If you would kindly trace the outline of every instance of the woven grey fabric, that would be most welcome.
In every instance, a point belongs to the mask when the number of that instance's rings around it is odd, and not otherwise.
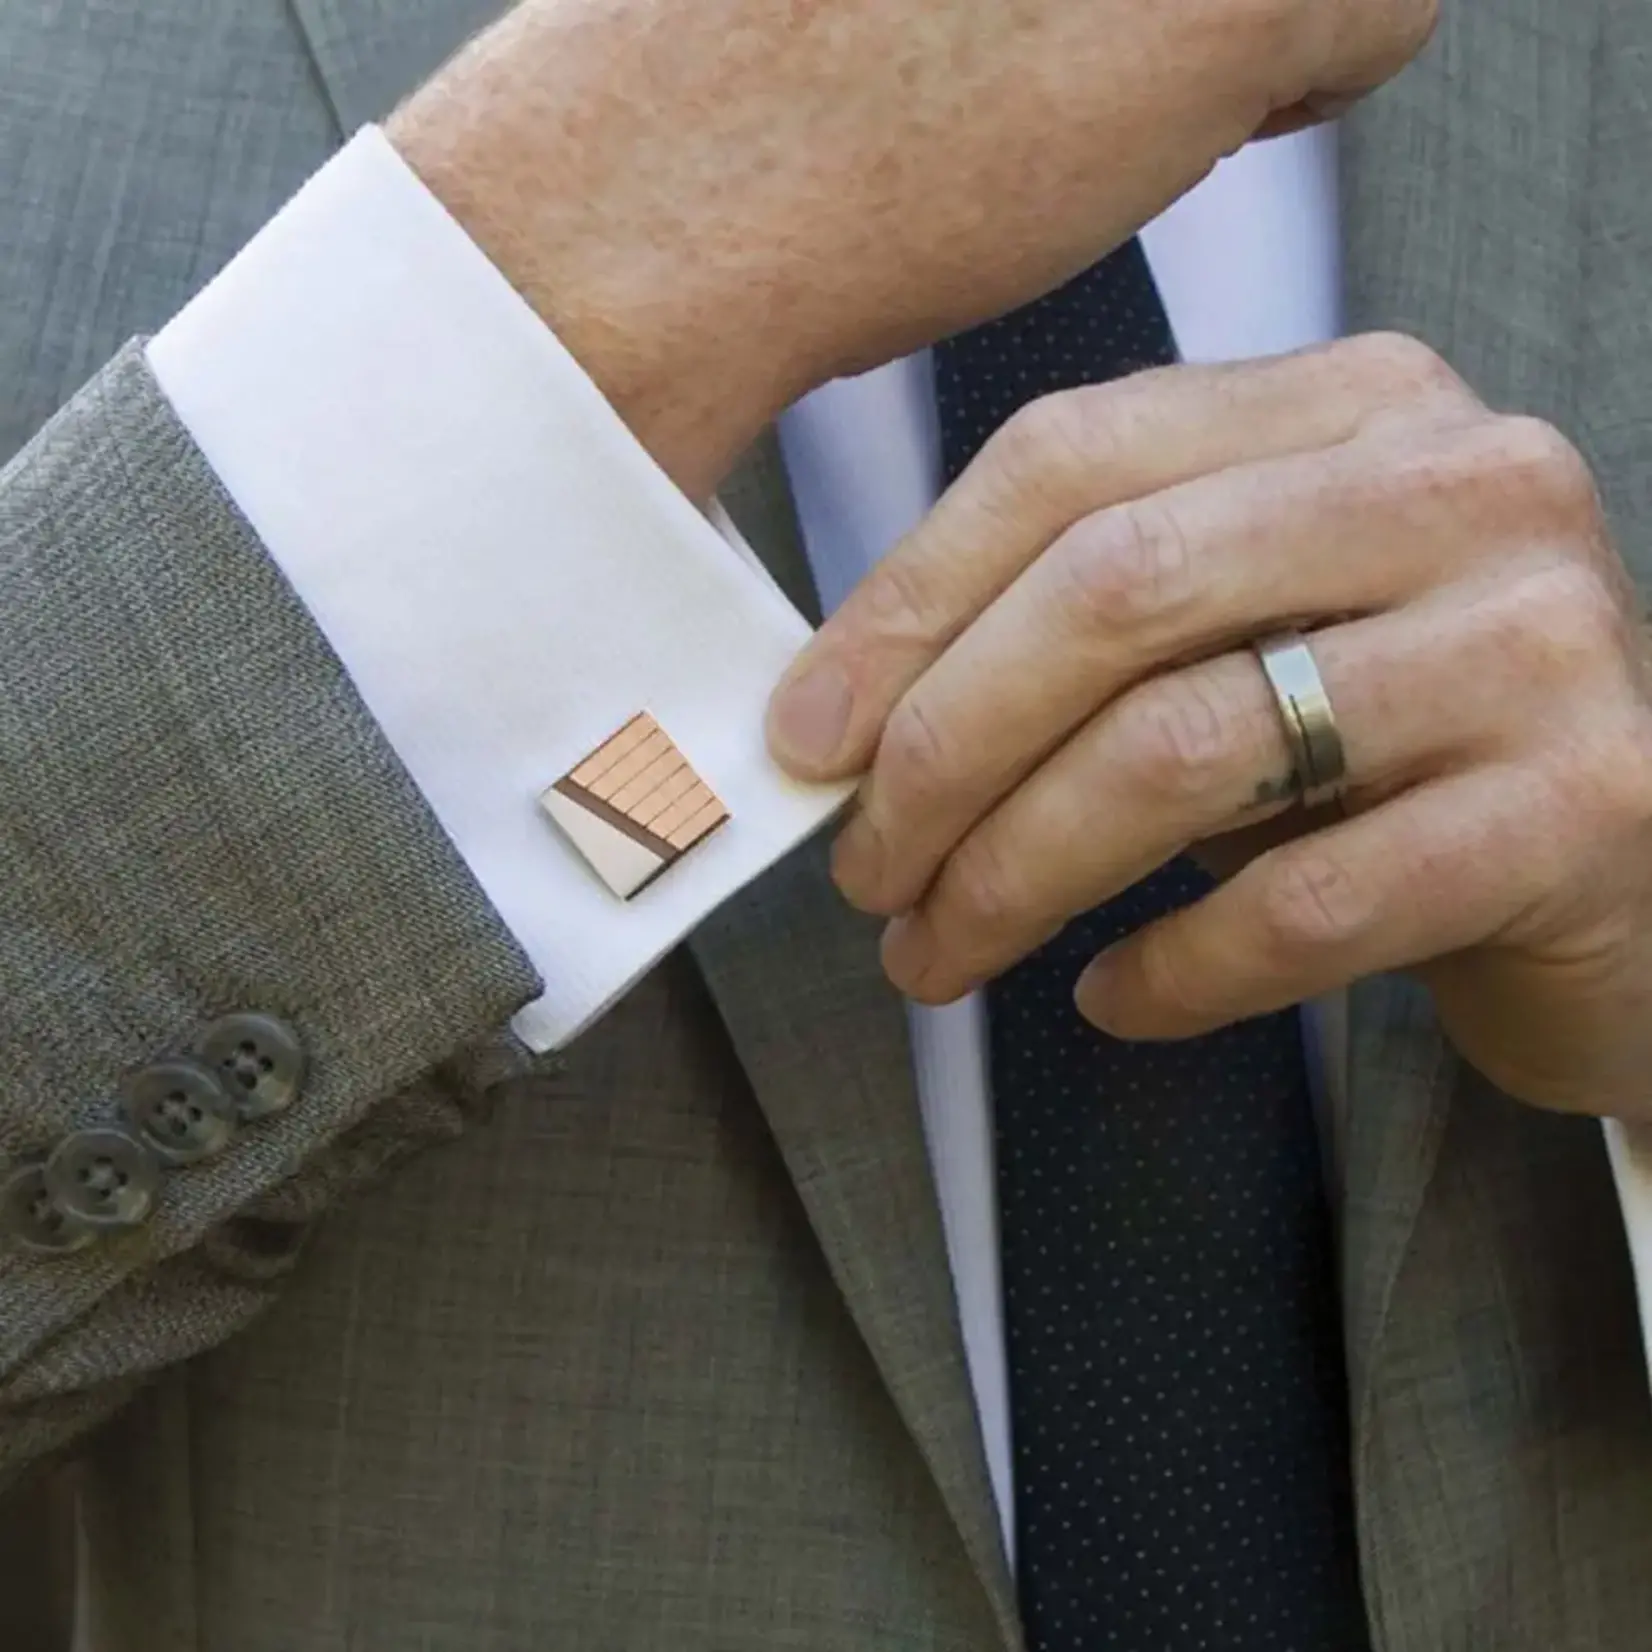
[[[179,426],[134,349],[124,352],[0,475],[0,646],[7,672],[0,740],[7,875],[0,887],[0,993],[7,1035],[0,1043],[0,1147],[10,1156],[53,1145],[70,1127],[108,1120],[117,1079],[232,1007],[268,1008],[299,1027],[314,1063],[305,1097],[286,1117],[242,1134],[222,1159],[169,1177],[155,1218],[128,1238],[65,1258],[0,1255],[0,1470],[9,1476],[57,1432],[53,1395],[68,1394],[77,1417],[118,1395],[126,1380],[207,1345],[255,1306],[261,1281],[243,1278],[226,1233],[207,1281],[218,1305],[206,1314],[194,1289],[174,1294],[167,1267],[382,1101],[497,1026],[533,989],[535,977],[372,724],[315,630]]]
[[[560,1061],[524,1076],[508,1043],[439,1066],[496,1026],[533,983],[296,605],[128,354],[0,483],[0,824],[25,877],[0,892],[0,1140],[24,1146],[95,1107],[113,1072],[249,995],[309,1028],[325,1075],[304,1108],[171,1205],[144,1255],[0,1271],[0,1443],[14,1466],[44,1456],[131,1395],[78,1449],[96,1652],[609,1652],[1009,1652],[1017,1643],[914,1094],[903,1015],[878,976],[874,929],[843,911],[814,849],[775,868]],[[1652,1442],[1617,1219],[1594,1126],[1538,1117],[1482,1090],[1452,1062],[1419,995],[1377,982],[1357,995],[1343,1264],[1366,1586],[1387,1652],[1632,1652],[1652,1618]],[[0,452],[19,448],[132,334],[158,326],[359,120],[375,116],[495,8],[486,0],[63,0],[0,9]],[[1429,59],[1350,122],[1344,180],[1353,321],[1422,332],[1495,401],[1556,417],[1590,446],[1632,563],[1651,576],[1646,456],[1652,439],[1648,73],[1652,15],[1637,0],[1493,0],[1452,9]],[[771,443],[734,489],[733,506],[788,590],[807,591]],[[7,1572],[0,1603],[36,1580]]]
[[[1403,1652],[1494,1646],[1529,1650],[1639,1646],[1652,1619],[1652,1414],[1621,1227],[1596,1124],[1535,1114],[1489,1092],[1444,1046],[1423,994],[1391,982],[1371,982],[1354,994],[1343,1266],[1366,1589],[1380,1646]],[[1493,406],[1552,418],[1592,455],[1621,547],[1645,594],[1652,589],[1652,496],[1645,483],[1652,446],[1652,201],[1640,183],[1652,146],[1647,70],[1652,13],[1632,0],[1501,0],[1447,8],[1428,56],[1346,125],[1343,185],[1351,325],[1400,327],[1434,343]]]
[[[0,446],[18,451],[0,478],[0,762],[5,879],[0,880],[0,1156],[52,1145],[73,1123],[109,1117],[117,1078],[227,1009],[255,1004],[290,1016],[315,1054],[314,1079],[302,1107],[211,1166],[172,1178],[156,1220],[131,1240],[55,1264],[0,1254],[0,1486],[107,1412],[146,1375],[222,1338],[263,1306],[296,1241],[255,1217],[266,1193],[289,1200],[311,1169],[387,1159],[462,1116],[471,1092],[424,1078],[425,1109],[402,1130],[387,1129],[387,1099],[493,1031],[534,988],[533,972],[472,882],[315,631],[159,395],[135,347],[122,353],[37,436],[48,412],[132,332],[163,319],[324,155],[334,136],[297,37],[277,8],[200,6],[142,20],[125,7],[11,8],[0,25],[5,86],[0,108]],[[255,64],[263,122],[252,120],[240,64]]]

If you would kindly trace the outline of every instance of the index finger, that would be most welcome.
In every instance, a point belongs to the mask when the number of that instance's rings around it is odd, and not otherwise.
[[[771,699],[767,734],[776,761],[803,780],[839,779],[867,769],[889,713],[934,660],[1066,529],[1087,515],[1232,466],[1346,441],[1374,411],[1445,387],[1438,362],[1423,347],[1402,339],[1372,338],[1252,363],[1157,369],[1114,382],[1057,393],[1027,405],[1001,428],[918,528],[890,552],[802,651]]]

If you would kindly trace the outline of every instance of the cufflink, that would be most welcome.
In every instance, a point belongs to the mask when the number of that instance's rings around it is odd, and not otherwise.
[[[730,818],[727,810],[652,716],[645,712],[636,715],[541,795],[540,806],[611,891],[622,899],[631,899]]]

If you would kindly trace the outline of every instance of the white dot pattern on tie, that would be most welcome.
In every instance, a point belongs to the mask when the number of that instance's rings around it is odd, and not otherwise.
[[[1297,1019],[1282,1015],[1180,1045],[1132,1046],[1104,1037],[1079,1018],[1071,995],[1082,966],[1107,943],[1197,897],[1208,885],[1189,862],[1176,863],[1067,930],[988,989],[1016,1506],[1018,1582],[1031,1652],[1353,1651],[1365,1643],[1354,1547],[1330,1226]],[[953,475],[1010,414],[1034,396],[1171,361],[1174,346],[1140,249],[1133,244],[1048,298],[938,348],[936,370],[944,454]]]

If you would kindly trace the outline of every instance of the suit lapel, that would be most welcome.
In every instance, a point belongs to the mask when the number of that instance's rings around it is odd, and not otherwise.
[[[1018,1645],[1019,1629],[960,1334],[947,1257],[918,1105],[904,1008],[877,970],[876,928],[850,915],[828,881],[823,844],[815,843],[751,886],[704,925],[690,944],[748,1074],[845,1302],[910,1433],[915,1439],[985,1588],[1007,1646]]]
[[[1600,0],[1600,47],[1592,103],[1595,160],[1591,172],[1584,281],[1585,306],[1580,331],[1580,376],[1588,392],[1580,398],[1578,433],[1593,462],[1621,549],[1639,586],[1643,604],[1652,604],[1652,448],[1652,305],[1648,301],[1648,272],[1652,270],[1652,195],[1647,190],[1648,160],[1652,155],[1652,15],[1644,0]]]
[[[690,946],[718,1005],[851,1314],[946,1503],[1008,1647],[1019,1646],[1019,1623],[971,1389],[918,1100],[905,1007],[883,977],[878,959],[878,926],[852,913],[830,884],[823,839],[785,861],[721,909],[694,936]],[[783,588],[808,612],[817,606],[779,456],[771,437],[724,489],[724,501]]]
[[[1500,0],[1448,8],[1438,36],[1422,61],[1344,122],[1342,176],[1347,312],[1350,331],[1396,328],[1430,341],[1494,407],[1537,413],[1573,433],[1580,430],[1584,379],[1581,354],[1589,241],[1592,88],[1604,0]],[[1376,980],[1353,993],[1343,1272],[1357,1472],[1369,1461],[1374,1377],[1388,1328],[1425,1305],[1405,1295],[1428,1290],[1428,1281],[1402,1270],[1439,1159],[1456,1073],[1424,994],[1402,982]],[[1444,1505],[1451,1495],[1437,1441],[1429,1459],[1440,1472],[1430,1491]],[[1364,1532],[1368,1567],[1385,1546],[1384,1532]],[[1649,363],[1643,359],[1636,388],[1644,408]],[[1639,325],[1649,353],[1652,343],[1644,316]]]
[[[1398,327],[1437,346],[1492,405],[1538,414],[1572,429],[1578,413],[1592,129],[1591,98],[1602,0],[1485,0],[1446,9],[1438,37],[1420,61],[1344,121],[1342,183],[1347,311],[1351,331]]]

